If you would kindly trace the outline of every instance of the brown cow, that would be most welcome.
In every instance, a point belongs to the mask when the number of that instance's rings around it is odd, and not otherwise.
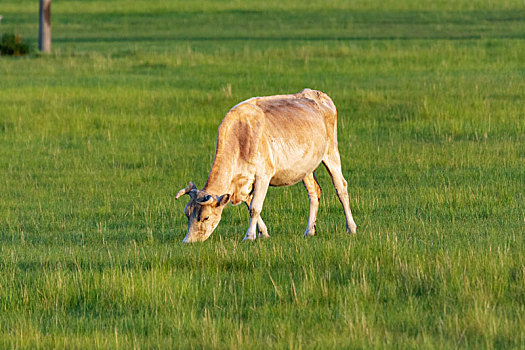
[[[267,229],[260,215],[268,186],[290,186],[302,180],[307,190],[309,199],[309,217],[305,236],[315,235],[317,214],[321,190],[314,175],[314,171],[322,161],[330,175],[345,213],[347,232],[356,233],[356,225],[351,214],[347,189],[347,183],[342,174],[337,138],[337,113],[335,105],[328,95],[319,91],[306,89],[296,94],[251,98],[233,107],[226,115],[219,127],[214,161],[206,185],[199,191],[191,181],[188,187],[177,192],[176,199],[185,194],[191,197],[184,210],[188,220],[188,229],[184,242],[204,241],[211,235],[221,219],[222,211],[229,201],[234,205],[244,202],[248,205],[250,213],[250,223],[244,240],[255,240],[257,228],[262,237],[268,237]]]

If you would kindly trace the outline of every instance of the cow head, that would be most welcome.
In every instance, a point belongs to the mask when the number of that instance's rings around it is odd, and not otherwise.
[[[190,195],[190,200],[183,210],[188,219],[188,227],[186,236],[183,241],[186,243],[192,242],[205,241],[212,233],[220,221],[223,209],[230,200],[230,195],[226,194],[219,196],[212,195],[204,190],[198,190],[193,182],[190,182],[187,188],[180,190],[176,195],[175,200],[186,194]]]

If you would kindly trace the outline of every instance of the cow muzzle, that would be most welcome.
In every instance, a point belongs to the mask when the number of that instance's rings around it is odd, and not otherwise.
[[[193,231],[188,231],[183,241],[185,243],[203,242],[204,241],[208,239],[212,232],[213,231],[201,233]]]

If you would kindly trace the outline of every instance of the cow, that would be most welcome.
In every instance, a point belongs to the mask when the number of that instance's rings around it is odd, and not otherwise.
[[[346,219],[346,229],[348,233],[356,234],[356,226],[350,208],[346,181],[343,177],[337,139],[337,110],[331,98],[323,92],[309,89],[305,89],[296,94],[254,97],[237,104],[225,116],[218,129],[215,156],[206,184],[202,190],[197,189],[193,182],[176,194],[176,199],[186,194],[191,198],[183,210],[188,220],[188,229],[183,242],[205,241],[212,233],[220,221],[223,210],[228,203],[237,205],[243,202],[248,206],[250,217],[249,225],[244,240],[255,240],[257,231],[262,238],[269,238],[267,227],[261,217],[264,200],[269,186],[287,186],[295,184],[302,180],[308,194],[309,204],[309,215],[305,236],[312,236],[316,234],[316,222],[321,190],[313,172],[322,162],[328,171],[336,190],[337,195],[343,207]]]

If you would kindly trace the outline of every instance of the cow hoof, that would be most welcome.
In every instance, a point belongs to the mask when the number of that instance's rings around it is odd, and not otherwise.
[[[356,230],[357,228],[355,224],[351,226],[349,227],[348,225],[346,231],[349,235],[350,234],[355,235],[356,234]]]
[[[267,239],[271,237],[266,233],[265,234],[261,233],[259,234],[259,238],[263,239]]]
[[[243,240],[243,242],[248,241],[255,241],[256,239],[256,237],[254,236],[245,236]]]
[[[312,237],[316,235],[316,231],[309,230],[309,231],[307,230],[304,234],[304,236],[305,238]]]

